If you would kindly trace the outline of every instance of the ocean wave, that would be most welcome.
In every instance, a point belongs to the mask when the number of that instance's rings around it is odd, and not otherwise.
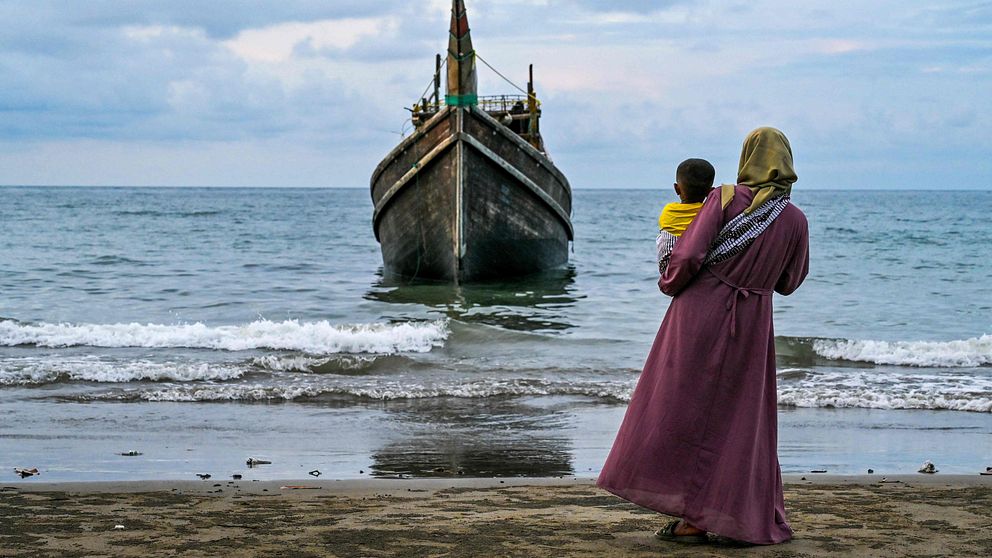
[[[330,359],[299,355],[264,355],[259,357],[255,357],[251,359],[251,364],[255,366],[266,370],[278,372],[309,372],[314,368],[318,367],[327,363]]]
[[[223,212],[216,210],[172,211],[148,210],[119,210],[113,212],[114,215],[130,217],[132,216],[155,217],[207,217],[219,215]]]
[[[95,357],[85,358],[53,360],[30,358],[0,360],[0,385],[16,386],[49,384],[65,381],[84,381],[106,383],[120,383],[136,381],[220,381],[241,378],[245,372],[243,368],[235,365],[199,362],[156,362],[145,360],[138,360],[123,362],[109,362]]]
[[[628,402],[634,384],[628,381],[608,382],[557,382],[535,379],[510,379],[428,384],[415,384],[395,381],[345,385],[294,382],[275,385],[259,383],[196,385],[177,385],[159,389],[114,391],[102,394],[88,394],[80,397],[87,399],[112,400],[134,400],[184,402],[205,401],[261,401],[309,399],[325,396],[341,396],[359,399],[384,401],[451,397],[458,398],[486,398],[520,396],[565,395],[584,396]]]
[[[978,412],[992,412],[992,397],[981,397],[941,393],[934,393],[928,390],[911,390],[900,393],[880,393],[871,389],[819,390],[786,389],[779,392],[779,404],[785,406],[820,408],[858,408],[900,410],[948,410]]]
[[[249,364],[264,371],[357,376],[370,374],[430,367],[430,364],[419,362],[406,356],[395,354],[388,355],[378,354],[338,354],[325,357],[318,357],[295,354],[268,354],[252,358]]]
[[[992,365],[992,335],[987,334],[976,338],[941,342],[935,341],[898,341],[894,342],[865,340],[840,340],[818,339],[813,341],[812,348],[817,355],[828,359],[889,365],[924,367],[976,367]]]
[[[345,353],[393,354],[401,352],[426,352],[443,344],[448,335],[447,322],[443,320],[428,322],[413,322],[394,324],[379,323],[352,325],[335,325],[325,321],[312,322],[259,320],[245,325],[209,327],[201,323],[174,325],[146,324],[58,324],[42,323],[30,325],[13,322],[0,322],[0,346],[74,347],[83,346],[118,348],[129,347],[152,348],[189,348],[237,351],[256,349],[293,350],[315,355]]]
[[[304,400],[326,398],[384,401],[441,398],[471,398],[476,399],[527,396],[580,396],[620,403],[629,402],[637,380],[636,375],[614,380],[596,378],[548,379],[529,377],[476,379],[463,377],[457,378],[432,379],[409,375],[400,378],[331,376],[307,374],[280,376],[277,382],[237,380],[225,383],[209,382],[118,388],[102,393],[86,393],[75,397],[87,400],[198,402],[223,401],[260,402]],[[821,372],[812,370],[786,369],[779,373],[779,405],[800,407],[952,410],[976,412],[992,412],[992,376],[976,376],[964,374],[931,374],[909,375],[877,374],[873,371],[847,372]]]
[[[812,370],[785,370],[779,372],[778,399],[780,405],[803,407],[950,410],[981,412],[992,412],[992,376],[957,372],[881,374],[874,370],[825,372]]]
[[[114,255],[104,255],[95,258],[89,262],[92,265],[109,266],[121,264],[126,264],[143,266],[148,264],[147,263],[139,260],[135,260],[124,256]]]

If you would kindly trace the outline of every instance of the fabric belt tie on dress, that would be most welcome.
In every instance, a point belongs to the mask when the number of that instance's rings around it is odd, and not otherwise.
[[[732,289],[732,293],[726,304],[726,308],[731,314],[731,328],[730,333],[731,337],[736,337],[736,312],[738,300],[743,299],[747,299],[750,295],[763,296],[770,296],[774,293],[772,289],[765,289],[739,286],[732,282],[727,277],[707,266],[706,269],[715,277],[720,281]]]

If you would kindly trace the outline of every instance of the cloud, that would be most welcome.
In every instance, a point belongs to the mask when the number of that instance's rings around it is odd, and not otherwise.
[[[224,42],[225,46],[247,61],[276,63],[289,61],[301,47],[312,52],[324,49],[347,49],[366,37],[374,37],[388,33],[397,26],[394,18],[345,18],[333,20],[322,20],[305,23],[285,23],[262,28],[243,30],[230,40]]]
[[[213,0],[206,2],[199,0],[131,0],[127,2],[116,0],[90,0],[67,10],[64,2],[50,0],[36,3],[46,7],[51,7],[66,12],[64,18],[69,24],[90,27],[108,27],[167,25],[201,29],[211,38],[228,39],[247,29],[263,28],[288,23],[373,17],[393,12],[403,3],[392,0],[379,0],[372,2],[361,0],[281,0],[277,3],[266,0]]]
[[[305,24],[284,24],[243,32],[226,41],[215,40],[200,28],[169,25],[127,26],[90,31],[70,27],[59,36],[66,47],[43,53],[12,49],[0,49],[0,68],[8,85],[0,91],[0,104],[7,118],[0,119],[0,137],[34,140],[73,138],[117,140],[231,140],[291,134],[326,143],[341,140],[333,131],[348,128],[360,129],[362,121],[383,125],[374,115],[370,119],[361,114],[371,109],[360,93],[361,83],[346,81],[347,64],[321,64],[322,60],[291,63],[298,43],[347,48],[369,33],[379,33],[381,20],[346,19]]]
[[[747,3],[662,1],[617,3],[593,0],[468,0],[469,15],[477,52],[519,85],[525,84],[527,64],[533,62],[545,117],[542,129],[551,154],[576,186],[651,186],[684,157],[695,153],[717,161],[721,179],[731,180],[740,140],[754,126],[770,123],[786,130],[806,166],[801,179],[820,186],[863,184],[845,165],[874,169],[876,185],[927,185],[945,179],[956,184],[992,185],[985,159],[992,147],[989,99],[992,95],[992,13],[987,2],[961,1],[939,5],[891,0],[788,3],[778,0],[757,0]],[[144,184],[254,184],[283,177],[286,185],[321,185],[321,172],[349,185],[363,185],[376,162],[399,138],[408,106],[431,80],[434,53],[446,50],[449,2],[287,0],[283,2],[95,0],[84,2],[0,2],[0,145],[0,182],[101,182]],[[480,93],[513,93],[513,87],[480,65]],[[244,165],[240,153],[251,153],[252,165]],[[294,171],[279,162],[284,159],[300,165]],[[167,171],[170,159],[183,171]],[[47,160],[46,170],[31,166]]]
[[[642,1],[617,2],[614,0],[574,0],[571,3],[587,10],[595,12],[617,13],[640,14],[648,14],[658,12],[666,9],[674,5],[686,4],[686,0],[650,1],[652,0]]]

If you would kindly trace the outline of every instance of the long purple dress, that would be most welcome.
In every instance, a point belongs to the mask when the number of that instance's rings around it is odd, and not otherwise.
[[[777,403],[772,291],[788,296],[799,287],[808,272],[808,229],[805,215],[792,204],[742,253],[711,268],[701,266],[708,248],[724,224],[747,208],[754,197],[749,188],[737,185],[733,201],[722,211],[719,188],[710,195],[700,213],[677,243],[659,286],[663,292],[674,297],[654,342],[609,457],[598,480],[598,486],[636,504],[680,518],[706,531],[755,544],[773,544],[791,539],[792,531],[786,520],[777,448]]]

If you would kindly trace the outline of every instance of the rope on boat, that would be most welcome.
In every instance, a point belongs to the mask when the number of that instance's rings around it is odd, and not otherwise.
[[[522,88],[505,76],[490,64],[480,55],[476,51],[476,58],[483,62],[487,67],[512,86],[529,98],[531,98],[540,105],[540,102],[535,95],[530,94],[530,93]]]
[[[425,99],[428,92],[433,86],[434,84],[434,78],[432,78],[423,92],[417,99]],[[438,70],[439,71],[445,67],[447,63],[447,58],[445,58],[441,64]]]
[[[494,67],[480,55],[475,50],[472,54],[497,75],[521,93],[523,93],[526,98],[532,99],[540,106],[541,102],[536,95],[531,94],[511,80]],[[433,77],[418,99],[423,99],[427,98],[427,94],[434,85],[434,81]],[[448,61],[446,57],[442,62],[439,71],[445,67]]]

